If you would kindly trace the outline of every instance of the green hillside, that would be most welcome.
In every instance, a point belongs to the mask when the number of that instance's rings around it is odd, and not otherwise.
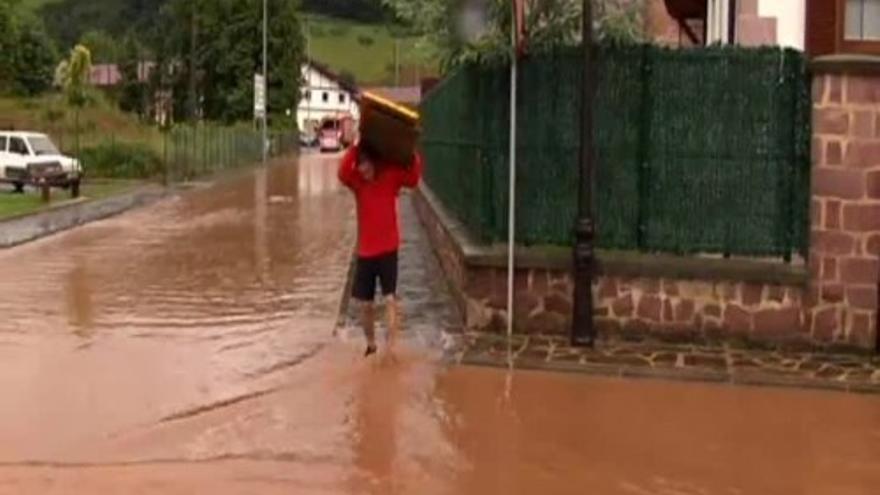
[[[309,14],[303,28],[305,33],[311,40],[311,57],[327,65],[335,71],[351,73],[360,85],[383,84],[393,84],[395,77],[394,63],[395,59],[395,33],[392,26],[380,24],[368,24]],[[414,84],[417,80],[417,72],[425,74],[431,71],[431,67],[423,67],[418,72],[415,49],[415,39],[411,37],[399,37],[401,73],[401,84]]]
[[[22,5],[33,10],[36,10],[45,5],[57,2],[61,0],[21,0]]]
[[[325,64],[338,73],[350,73],[361,85],[393,84],[395,80],[395,39],[399,39],[400,73],[400,84],[415,84],[419,76],[432,72],[432,67],[417,67],[417,58],[415,52],[415,39],[402,35],[391,23],[371,23],[316,14],[304,14],[303,31],[309,34],[311,39],[311,54],[313,58]],[[102,28],[97,17],[80,16],[75,19],[79,24],[77,30],[82,32]],[[22,0],[22,4],[36,12],[46,13],[40,9],[49,4],[62,2],[64,0]],[[79,25],[93,21],[97,25]],[[64,29],[74,29],[68,25]],[[115,0],[102,0],[111,3]]]

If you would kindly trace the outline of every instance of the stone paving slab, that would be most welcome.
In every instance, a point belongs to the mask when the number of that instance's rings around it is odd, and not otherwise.
[[[637,344],[612,342],[598,343],[595,349],[577,348],[570,346],[566,338],[554,336],[518,336],[512,338],[512,353],[514,368],[573,372],[627,378],[653,378],[749,385],[760,385],[822,389],[864,393],[880,393],[880,357],[773,351],[755,351],[721,346],[715,347],[642,343]],[[457,349],[451,359],[458,364],[504,367],[508,366],[508,345],[506,337],[484,333],[465,333],[457,338]]]

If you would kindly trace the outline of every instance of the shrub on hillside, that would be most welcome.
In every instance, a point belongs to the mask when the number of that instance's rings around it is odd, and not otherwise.
[[[330,35],[336,37],[341,37],[347,35],[351,29],[349,25],[343,24],[334,24],[328,30]]]
[[[80,158],[84,166],[86,175],[90,177],[142,179],[156,177],[162,173],[162,161],[160,155],[144,144],[120,142],[106,142],[95,146],[84,148]]]

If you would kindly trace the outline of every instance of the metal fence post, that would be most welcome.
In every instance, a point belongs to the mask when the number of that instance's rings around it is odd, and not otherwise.
[[[649,196],[651,191],[650,182],[650,170],[653,105],[650,80],[652,71],[653,55],[650,46],[646,45],[641,49],[641,80],[642,90],[640,98],[639,138],[637,180],[638,200],[637,244],[638,250],[646,250],[648,241],[647,236],[647,223],[650,212],[649,203]]]
[[[594,248],[595,229],[593,215],[594,148],[593,119],[595,84],[595,62],[593,48],[593,20],[591,0],[583,0],[582,34],[583,38],[583,86],[581,102],[581,125],[580,176],[578,192],[578,218],[575,229],[574,266],[574,279],[573,312],[571,341],[573,345],[584,346],[591,346],[595,344],[596,333],[593,321],[593,296],[592,285],[595,261]]]

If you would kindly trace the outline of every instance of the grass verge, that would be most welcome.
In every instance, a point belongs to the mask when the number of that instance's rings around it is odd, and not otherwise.
[[[12,192],[11,188],[2,188],[0,192],[0,220],[23,215],[36,213],[70,201],[69,192],[59,189],[52,189],[54,201],[48,205],[43,203],[38,192],[30,189],[25,194],[17,194]],[[82,197],[91,200],[102,199],[127,192],[146,183],[141,181],[117,180],[96,180],[84,183],[81,192]]]

